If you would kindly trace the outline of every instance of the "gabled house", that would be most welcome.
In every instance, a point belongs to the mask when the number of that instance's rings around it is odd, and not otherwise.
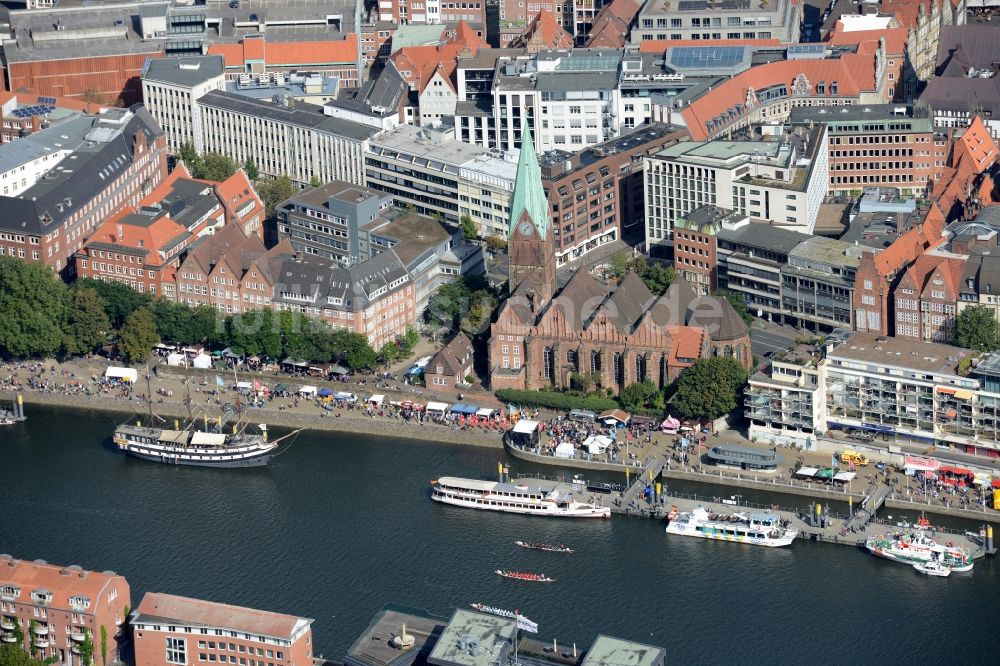
[[[522,34],[509,43],[509,48],[525,48],[527,53],[536,53],[542,50],[551,49],[571,49],[574,45],[574,40],[557,21],[551,12],[542,9],[528,25]]]
[[[465,383],[467,377],[473,374],[474,364],[474,352],[472,344],[468,337],[463,332],[459,331],[432,359],[425,368],[425,381],[428,388],[453,388],[459,384]]]
[[[911,338],[929,342],[950,342],[954,337],[958,298],[965,261],[965,257],[931,253],[926,253],[917,259],[903,275],[895,291],[895,336]]]

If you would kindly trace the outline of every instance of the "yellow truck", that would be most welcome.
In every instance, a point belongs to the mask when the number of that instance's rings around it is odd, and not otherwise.
[[[845,450],[840,455],[839,459],[842,465],[852,463],[857,466],[865,466],[870,463],[870,459],[860,452],[852,450]]]

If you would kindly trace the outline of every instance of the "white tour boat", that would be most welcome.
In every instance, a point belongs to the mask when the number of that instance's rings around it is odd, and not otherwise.
[[[923,528],[918,527],[908,534],[899,533],[892,535],[879,535],[871,537],[866,541],[866,549],[876,556],[893,561],[909,564],[921,564],[937,560],[952,571],[965,572],[972,570],[974,562],[972,555],[965,549],[949,544],[941,544],[927,536]]]
[[[672,534],[774,547],[789,546],[797,535],[797,531],[783,526],[779,515],[771,513],[759,513],[748,516],[741,514],[715,514],[708,511],[701,505],[689,512],[683,512],[671,519],[666,528],[667,534]]]
[[[944,577],[949,576],[951,572],[950,568],[942,564],[937,560],[931,560],[931,561],[913,564],[913,567],[917,572],[931,576]]]
[[[432,482],[432,499],[439,502],[463,507],[530,515],[578,518],[610,518],[610,507],[599,506],[592,502],[585,503],[574,500],[572,486],[542,480],[520,481],[506,483],[451,477],[443,477]]]

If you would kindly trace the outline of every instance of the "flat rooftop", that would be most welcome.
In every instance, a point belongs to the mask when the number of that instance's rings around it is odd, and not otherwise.
[[[377,133],[377,128],[359,123],[325,115],[322,106],[298,101],[290,106],[276,104],[269,100],[259,100],[232,93],[220,91],[212,91],[199,98],[198,104],[210,106],[241,114],[265,118],[279,122],[315,129],[359,141],[367,139]]]
[[[392,247],[402,263],[408,267],[425,252],[447,241],[455,233],[443,223],[429,217],[397,208],[390,208],[382,211],[377,219],[363,226],[369,233],[396,240],[397,244]]]
[[[811,236],[799,244],[790,252],[791,256],[799,257],[806,260],[836,266],[858,267],[860,261],[861,254],[863,250],[875,251],[875,248],[859,246],[852,243],[820,236]]]
[[[659,666],[663,664],[665,653],[663,648],[603,635],[599,635],[584,657],[581,666]]]
[[[94,126],[96,120],[92,117],[80,115],[76,118],[70,118],[57,125],[5,144],[0,144],[0,172],[5,172],[47,155],[53,155],[61,151],[75,151],[83,142]],[[58,161],[51,161],[50,169],[55,167]]]
[[[888,366],[915,370],[920,372],[950,375],[955,375],[958,364],[966,356],[974,352],[967,349],[945,344],[926,342],[901,338],[894,338],[855,332],[845,341],[834,348],[828,355],[828,359],[855,361],[872,364],[876,368]]]
[[[516,629],[516,620],[460,609],[456,609],[429,656],[428,662],[437,666],[493,666],[501,661],[503,649],[511,650]]]
[[[488,154],[488,149],[448,138],[436,141],[426,130],[410,125],[401,125],[389,131],[385,131],[371,138],[370,147],[375,154],[383,154],[373,149],[378,149],[399,153],[395,157],[403,159],[407,156],[427,160],[429,163],[417,166],[431,166],[435,162],[439,170],[444,170],[444,164],[456,168],[477,157]]]
[[[419,611],[392,607],[386,607],[378,612],[369,626],[352,645],[344,659],[346,666],[400,666],[418,661],[423,663],[445,628],[447,621]],[[414,647],[405,652],[390,645],[390,641],[401,633],[404,623],[406,628],[406,634],[413,637],[415,641]]]

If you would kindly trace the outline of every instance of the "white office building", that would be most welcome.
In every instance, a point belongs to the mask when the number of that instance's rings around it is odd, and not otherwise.
[[[168,150],[175,155],[184,143],[191,143],[198,152],[204,152],[201,137],[195,130],[200,121],[200,110],[194,102],[210,91],[225,89],[225,67],[222,55],[211,55],[176,58],[154,58],[148,62],[142,76],[143,99],[147,108],[165,132]]]

